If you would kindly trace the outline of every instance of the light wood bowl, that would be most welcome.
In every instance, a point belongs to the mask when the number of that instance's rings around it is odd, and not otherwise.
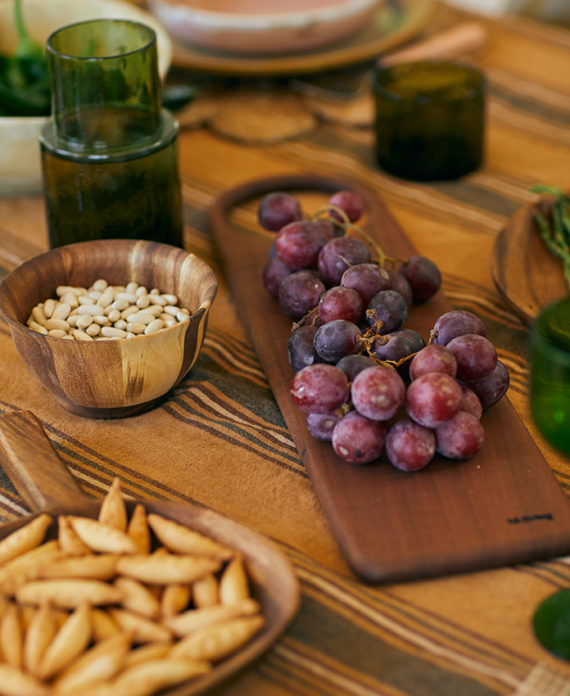
[[[95,418],[116,418],[134,415],[154,407],[183,379],[195,362],[204,341],[209,311],[217,291],[217,277],[207,264],[194,255],[172,246],[144,241],[118,240],[101,240],[73,244],[55,249],[25,262],[10,273],[0,285],[0,312],[8,323],[18,352],[33,376],[69,410],[80,415]],[[57,285],[88,286],[98,278],[104,278],[111,284],[120,285],[132,280],[151,288],[156,287],[179,298],[179,305],[191,311],[190,320],[161,330],[154,334],[119,340],[92,342],[67,340],[39,334],[29,329],[25,324],[33,306],[53,296]]]

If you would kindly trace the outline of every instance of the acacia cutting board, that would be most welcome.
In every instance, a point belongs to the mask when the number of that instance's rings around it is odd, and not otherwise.
[[[224,260],[231,290],[283,415],[343,555],[355,573],[369,582],[383,582],[408,580],[516,563],[570,552],[570,503],[507,397],[482,416],[487,439],[483,450],[469,461],[457,462],[436,458],[427,468],[412,474],[398,471],[385,458],[366,466],[350,465],[336,457],[329,443],[318,442],[306,431],[304,415],[293,405],[288,389],[293,374],[285,354],[291,323],[263,288],[260,277],[271,243],[271,235],[228,223],[228,213],[242,202],[273,190],[328,191],[351,188],[361,193],[367,206],[367,230],[390,256],[406,257],[414,253],[414,248],[382,202],[368,190],[348,180],[328,179],[309,174],[253,180],[221,194],[210,211],[210,225]],[[441,291],[427,303],[413,308],[405,325],[427,337],[437,316],[451,308]]]

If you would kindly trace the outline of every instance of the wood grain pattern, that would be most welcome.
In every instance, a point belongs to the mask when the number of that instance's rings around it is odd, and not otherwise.
[[[550,252],[541,238],[534,216],[536,209],[548,218],[552,209],[552,199],[546,197],[534,205],[529,205],[517,211],[497,237],[493,251],[491,270],[496,286],[519,317],[528,324],[532,323],[541,310],[556,300],[568,295],[569,290],[564,278],[561,260]]]
[[[10,273],[0,285],[0,311],[9,324],[17,349],[32,374],[45,387],[68,409],[80,415],[96,418],[112,418],[134,415],[150,408],[161,400],[191,369],[203,344],[209,311],[217,291],[217,280],[211,268],[197,257],[175,247],[150,242],[122,240],[101,240],[70,245],[58,248],[29,260]],[[53,295],[57,285],[88,286],[98,278],[103,278],[112,284],[125,284],[131,279],[150,288],[155,287],[178,296],[180,306],[187,307],[191,313],[190,321],[177,324],[153,334],[124,340],[99,342],[71,341],[38,334],[28,329],[25,323],[33,307]]]
[[[410,475],[393,468],[384,458],[377,463],[357,468],[338,459],[329,444],[314,440],[306,431],[304,415],[293,405],[288,389],[293,373],[286,359],[286,344],[290,331],[290,321],[280,310],[276,301],[263,290],[260,279],[270,245],[270,236],[231,226],[226,215],[237,204],[272,190],[327,191],[349,188],[360,192],[365,201],[370,222],[367,230],[390,256],[406,257],[414,253],[413,246],[380,200],[357,183],[307,174],[254,180],[222,193],[211,210],[210,223],[224,260],[232,292],[289,429],[340,548],[354,572],[366,580],[376,582],[408,580],[514,563],[568,552],[570,548],[570,504],[507,397],[482,417],[487,439],[483,451],[471,460],[456,463],[439,457],[422,471]],[[441,291],[427,303],[413,308],[405,325],[427,336],[437,316],[451,308]]]
[[[289,562],[272,542],[258,533],[212,511],[189,504],[176,504],[146,500],[127,502],[129,515],[137,502],[143,502],[147,510],[175,520],[209,536],[241,552],[247,565],[253,595],[260,603],[267,623],[262,631],[240,650],[215,666],[210,673],[192,682],[161,693],[165,696],[193,696],[207,691],[258,657],[278,638],[297,612],[299,603],[299,591],[297,579]],[[21,494],[34,510],[46,511],[55,516],[61,513],[97,517],[101,502],[89,499],[82,494],[48,440],[39,422],[30,411],[17,411],[0,415],[0,462]],[[1,539],[30,520],[26,518],[0,527]],[[57,536],[57,522],[47,531],[50,538]]]

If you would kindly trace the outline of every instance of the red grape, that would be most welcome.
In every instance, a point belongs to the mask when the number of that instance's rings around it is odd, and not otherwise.
[[[483,427],[475,416],[465,411],[459,411],[454,417],[444,423],[436,429],[436,449],[439,454],[452,459],[466,459],[471,457],[481,450],[485,439]]]
[[[275,248],[278,255],[285,265],[294,270],[306,269],[316,266],[320,250],[333,235],[333,228],[330,222],[322,221],[301,220],[292,222],[281,228],[275,239]]]
[[[388,269],[383,269],[387,274],[391,283],[391,289],[395,290],[403,296],[408,306],[412,305],[413,299],[413,295],[411,286],[405,275],[400,270]]]
[[[286,314],[298,319],[304,316],[311,310],[317,306],[321,295],[325,290],[324,284],[314,272],[307,270],[300,270],[292,273],[283,279],[279,291],[279,299],[281,307]]]
[[[462,398],[460,406],[460,410],[473,414],[478,420],[481,418],[483,408],[480,400],[476,394],[469,388],[463,385],[462,386]]]
[[[457,363],[455,357],[443,346],[435,344],[430,344],[421,349],[413,358],[410,363],[409,374],[412,380],[430,372],[439,372],[448,374],[454,378],[457,371]]]
[[[384,290],[377,293],[370,301],[368,306],[368,310],[373,310],[372,314],[367,314],[367,320],[370,326],[374,326],[377,321],[381,321],[382,325],[378,328],[379,334],[386,334],[394,332],[402,327],[407,317],[407,305],[401,294],[393,290]]]
[[[341,420],[341,415],[333,411],[334,412],[318,413],[308,413],[306,419],[306,424],[308,432],[315,438],[324,441],[331,441],[332,437],[332,432],[335,426]]]
[[[362,216],[364,207],[362,199],[360,195],[349,190],[341,190],[332,195],[328,202],[329,204],[341,209],[346,215],[350,222],[355,222]],[[331,211],[331,216],[343,222],[340,216],[335,211]]]
[[[339,286],[335,286],[324,292],[319,301],[319,315],[321,320],[326,323],[338,319],[344,319],[354,323],[358,323],[362,316],[363,305],[358,293],[350,288]]]
[[[412,381],[407,390],[406,399],[406,409],[410,417],[419,424],[429,428],[435,428],[454,416],[459,410],[462,396],[461,387],[454,378],[447,374],[441,373],[427,373]]]
[[[478,380],[467,382],[467,386],[478,396],[483,408],[487,409],[496,404],[506,393],[509,387],[510,381],[510,377],[507,367],[498,359],[496,365],[491,373]]]
[[[325,362],[330,363],[336,363],[345,356],[357,353],[360,347],[358,340],[362,333],[358,326],[351,322],[341,319],[337,319],[324,324],[317,329],[314,339],[314,345],[319,358]]]
[[[411,420],[404,419],[396,422],[389,430],[386,438],[385,447],[388,458],[393,465],[399,469],[410,472],[419,470],[427,465],[432,459],[435,453],[436,445],[436,439],[434,431],[418,424]]]
[[[337,237],[327,242],[321,250],[318,259],[318,269],[325,283],[329,286],[339,285],[343,274],[347,268],[353,265],[363,263],[369,263],[371,259],[370,251],[364,242],[353,237],[345,237]]]
[[[287,346],[287,355],[289,363],[294,370],[297,371],[318,361],[318,357],[314,345],[314,338],[317,328],[314,326],[307,324],[299,327],[292,332],[289,338]]]
[[[497,353],[492,343],[486,338],[477,334],[465,334],[452,339],[446,346],[447,350],[452,353],[457,362],[457,378],[466,381],[471,381],[480,379],[491,373],[495,367],[497,362]]]
[[[341,285],[347,287],[354,289],[360,296],[364,307],[367,307],[370,301],[376,294],[382,290],[392,289],[392,284],[387,272],[376,264],[372,263],[361,263],[349,267],[343,274],[341,280]]]
[[[351,396],[354,407],[362,415],[373,420],[383,421],[392,418],[404,403],[406,394],[405,383],[394,368],[382,365],[376,365],[362,371],[355,377],[351,387]]]
[[[298,200],[294,195],[284,192],[271,192],[264,196],[260,203],[258,210],[258,221],[263,228],[270,231],[277,231],[292,221],[301,219],[302,215],[301,206]]]
[[[262,282],[267,292],[274,297],[278,298],[280,285],[284,278],[291,274],[292,270],[285,265],[277,256],[268,261],[262,272]]]
[[[371,420],[354,411],[347,413],[335,426],[332,435],[332,445],[336,454],[344,460],[356,464],[366,464],[380,457],[384,447],[386,429],[383,423]]]
[[[422,302],[432,297],[439,289],[441,285],[441,275],[437,266],[430,260],[425,257],[416,255],[410,257],[402,267],[401,271],[409,282],[412,289],[413,299],[416,302]]]
[[[410,329],[400,329],[384,336],[375,342],[374,347],[375,355],[378,359],[385,360],[398,361],[422,349],[425,345],[423,338],[416,332]],[[386,343],[383,339],[387,339]]]
[[[360,354],[346,356],[340,359],[336,364],[338,368],[342,369],[345,373],[349,382],[352,382],[358,373],[369,367],[372,367],[376,365],[375,360]]]
[[[441,345],[446,345],[454,338],[461,335],[470,334],[477,334],[482,336],[486,336],[486,330],[482,321],[474,314],[465,310],[452,310],[441,315],[434,324],[435,337],[434,342]]]
[[[293,378],[290,388],[292,398],[297,407],[306,413],[326,413],[334,410],[340,406],[347,400],[349,393],[348,381],[344,372],[335,366],[326,364],[313,364],[298,371]]]

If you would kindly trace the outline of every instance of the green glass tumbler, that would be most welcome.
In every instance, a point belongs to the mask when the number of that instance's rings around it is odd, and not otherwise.
[[[151,27],[131,21],[116,19],[100,19],[69,25],[54,32],[45,43],[52,88],[52,116],[40,135],[43,180],[50,248],[73,242],[105,238],[139,238],[182,246],[182,207],[177,155],[178,124],[170,113],[161,107],[156,36]]]
[[[533,325],[530,337],[530,405],[533,418],[541,434],[563,454],[570,456],[570,296],[552,304],[543,311]]]
[[[375,122],[376,134],[375,143],[377,165],[387,172],[405,179],[418,181],[451,180],[471,172],[482,163],[484,152],[485,99],[485,79],[481,72],[473,68],[450,61],[419,61],[386,67],[378,66],[374,76]]]

